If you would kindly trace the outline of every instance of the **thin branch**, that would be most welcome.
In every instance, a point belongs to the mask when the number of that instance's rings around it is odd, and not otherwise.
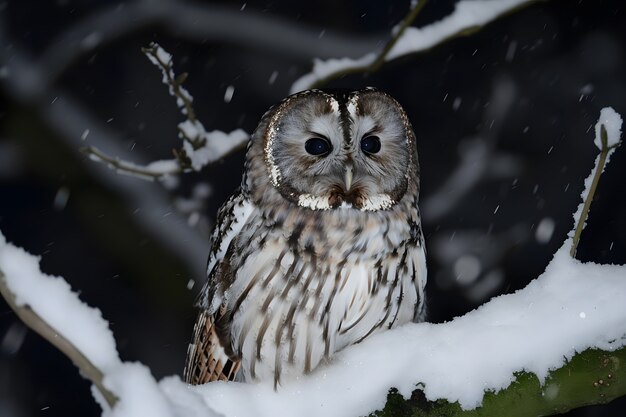
[[[609,152],[619,146],[620,142],[611,146],[608,145],[608,137],[606,128],[604,124],[601,124],[600,128],[601,150],[598,162],[595,168],[595,172],[593,178],[589,191],[586,196],[582,210],[578,219],[576,227],[572,241],[572,245],[570,251],[570,256],[575,257],[580,239],[587,219],[591,204],[597,188],[599,181],[604,169]]]
[[[103,373],[79,350],[67,339],[60,333],[50,325],[27,305],[21,306],[17,305],[15,296],[6,284],[6,279],[4,274],[0,269],[0,293],[6,301],[10,307],[25,324],[61,351],[66,356],[71,359],[75,366],[81,371],[82,375],[93,383],[100,392],[110,407],[114,406],[118,400],[117,396],[107,389],[103,384]]]
[[[408,27],[412,24],[428,1],[429,0],[418,0],[397,28],[396,32],[392,38],[387,43],[374,62],[368,67],[368,72],[374,72],[378,71],[385,61],[389,53]]]
[[[142,52],[157,66],[161,69],[165,78],[164,78],[163,82],[172,88],[172,92],[183,104],[184,112],[188,119],[194,122],[197,120],[195,114],[192,104],[192,100],[187,91],[181,87],[182,83],[187,79],[187,73],[182,73],[179,77],[175,77],[173,70],[173,63],[171,55],[167,54],[156,42],[152,42],[148,47],[141,48]]]
[[[179,160],[156,161],[144,166],[135,164],[109,155],[94,146],[90,146],[79,149],[91,159],[98,162],[104,162],[111,168],[118,172],[130,174],[145,179],[150,180],[159,179],[165,176],[178,174],[184,171]],[[157,169],[157,164],[161,165]]]
[[[376,33],[357,36],[328,29],[321,38],[319,28],[282,18],[248,8],[242,13],[238,5],[205,4],[198,2],[156,1],[137,0],[120,5],[106,2],[98,9],[64,28],[49,44],[38,60],[37,65],[46,69],[45,76],[48,83],[56,82],[78,59],[97,50],[148,28],[157,26],[165,34],[196,43],[213,42],[242,45],[257,50],[272,52],[278,51],[295,59],[309,60],[315,57],[325,58],[350,54],[360,55],[375,48],[382,34]]]
[[[172,56],[168,53],[155,42],[152,42],[148,47],[142,48],[142,51],[154,65],[161,69],[163,76],[163,83],[168,86],[172,95],[177,98],[177,104],[183,114],[191,124],[202,128],[197,130],[196,137],[190,137],[185,130],[179,127],[179,131],[182,138],[190,143],[194,149],[198,149],[206,143],[206,139],[201,134],[203,131],[203,127],[196,117],[195,111],[192,104],[193,98],[186,89],[181,84],[187,79],[188,73],[182,73],[177,77],[174,72]]]

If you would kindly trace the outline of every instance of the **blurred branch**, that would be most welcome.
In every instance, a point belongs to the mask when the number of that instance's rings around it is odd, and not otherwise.
[[[267,14],[233,7],[193,2],[138,0],[104,7],[98,11],[88,15],[69,27],[54,39],[37,64],[47,69],[48,82],[52,82],[59,78],[78,58],[114,41],[152,26],[160,25],[166,33],[200,43],[208,40],[243,45],[255,49],[263,49],[302,59],[347,55],[362,54],[375,48],[382,35],[362,36],[358,37],[326,30],[321,38],[319,28],[310,27],[281,18],[273,17]]]
[[[491,94],[488,101],[489,105],[482,118],[482,130],[475,136],[464,140],[458,150],[460,162],[450,173],[437,190],[429,195],[422,203],[422,212],[424,220],[431,223],[443,218],[457,207],[460,200],[491,175],[500,178],[504,176],[513,176],[519,173],[520,169],[519,161],[510,156],[497,153],[495,147],[506,117],[517,94],[516,87],[511,79],[504,77],[495,79],[491,90]],[[507,168],[504,172],[499,172],[496,168],[501,165]],[[503,161],[507,163],[500,164]]]
[[[311,88],[317,88],[334,80],[350,74],[374,72],[378,71],[384,63],[409,55],[427,51],[448,41],[460,37],[472,34],[479,30],[492,21],[542,0],[504,0],[496,1],[462,0],[455,4],[455,10],[443,19],[421,28],[415,28],[409,27],[428,0],[423,0],[414,4],[407,15],[402,21],[392,32],[392,37],[381,52],[367,54],[358,59],[344,58],[332,58],[325,61],[319,59],[314,61],[312,71],[296,80],[290,89],[292,93]]]
[[[26,325],[41,336],[58,349],[67,357],[68,357],[81,372],[83,376],[92,382],[100,392],[110,407],[112,407],[119,401],[117,397],[103,385],[103,373],[79,350],[62,334],[52,327],[41,317],[31,309],[28,305],[20,306],[16,303],[16,299],[14,295],[7,285],[5,276],[2,270],[0,270],[0,293],[9,306]]]
[[[394,390],[390,391],[384,408],[371,414],[371,417],[390,417],[403,416],[426,417],[432,416],[443,417],[491,417],[496,416],[519,417],[533,417],[560,414],[582,406],[607,403],[616,398],[626,395],[626,368],[622,365],[626,360],[626,347],[613,352],[591,349],[586,350],[576,355],[564,366],[550,372],[544,384],[534,374],[527,372],[517,373],[514,381],[507,388],[497,392],[486,392],[481,407],[471,410],[463,410],[458,403],[451,403],[445,400],[427,401],[420,389],[415,390],[410,399],[406,400]]]

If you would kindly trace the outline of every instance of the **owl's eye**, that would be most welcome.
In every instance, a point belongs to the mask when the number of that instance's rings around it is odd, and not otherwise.
[[[332,150],[332,146],[328,140],[319,137],[315,137],[307,140],[305,144],[305,148],[306,152],[312,155],[316,156],[320,156],[328,154]]]
[[[380,151],[381,147],[380,139],[376,136],[366,136],[361,141],[361,150],[368,154],[375,154]]]

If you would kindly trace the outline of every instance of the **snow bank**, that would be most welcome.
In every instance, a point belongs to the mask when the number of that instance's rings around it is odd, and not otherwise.
[[[551,370],[560,367],[575,354],[591,347],[611,350],[626,346],[626,266],[584,264],[570,257],[567,250],[571,243],[568,239],[540,277],[519,292],[498,297],[474,311],[445,324],[410,324],[372,337],[339,353],[329,365],[323,366],[310,375],[284,385],[276,393],[271,384],[212,383],[196,387],[188,386],[177,377],[169,377],[157,384],[147,368],[140,364],[120,363],[112,335],[99,311],[84,305],[63,279],[40,273],[37,258],[7,243],[0,234],[0,267],[10,288],[15,294],[19,305],[28,305],[77,346],[105,375],[104,384],[121,399],[112,411],[103,403],[105,417],[126,417],[146,415],[170,417],[181,416],[360,416],[383,407],[390,387],[395,387],[407,397],[420,383],[428,400],[444,399],[459,402],[465,410],[480,406],[485,389],[496,391],[506,388],[514,379],[513,373],[522,370],[535,373],[542,382]]]

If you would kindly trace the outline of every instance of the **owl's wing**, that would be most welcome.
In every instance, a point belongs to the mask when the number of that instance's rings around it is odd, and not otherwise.
[[[227,251],[233,239],[239,234],[254,210],[254,206],[249,200],[246,195],[240,192],[236,192],[224,204],[218,212],[216,222],[210,242],[211,246],[207,264],[207,282],[201,292],[197,305],[201,308],[209,310],[211,313],[215,313],[221,305],[224,288],[221,287],[224,282],[223,271],[221,267]]]
[[[208,382],[222,380],[234,380],[240,365],[240,361],[229,357],[226,353],[218,336],[215,322],[220,320],[218,317],[203,310],[199,314],[194,327],[192,343],[189,344],[187,355],[187,359],[184,371],[184,379],[187,383],[195,385],[203,384]]]
[[[201,384],[218,380],[235,380],[240,363],[223,341],[226,329],[220,328],[220,320],[225,313],[221,307],[224,288],[224,283],[228,281],[229,266],[225,256],[232,241],[241,231],[254,209],[252,204],[243,193],[235,193],[219,210],[214,231],[211,240],[211,248],[207,268],[207,283],[201,292],[198,304],[201,310],[195,323],[192,340],[188,348],[187,357],[184,373],[184,380],[191,384]]]

